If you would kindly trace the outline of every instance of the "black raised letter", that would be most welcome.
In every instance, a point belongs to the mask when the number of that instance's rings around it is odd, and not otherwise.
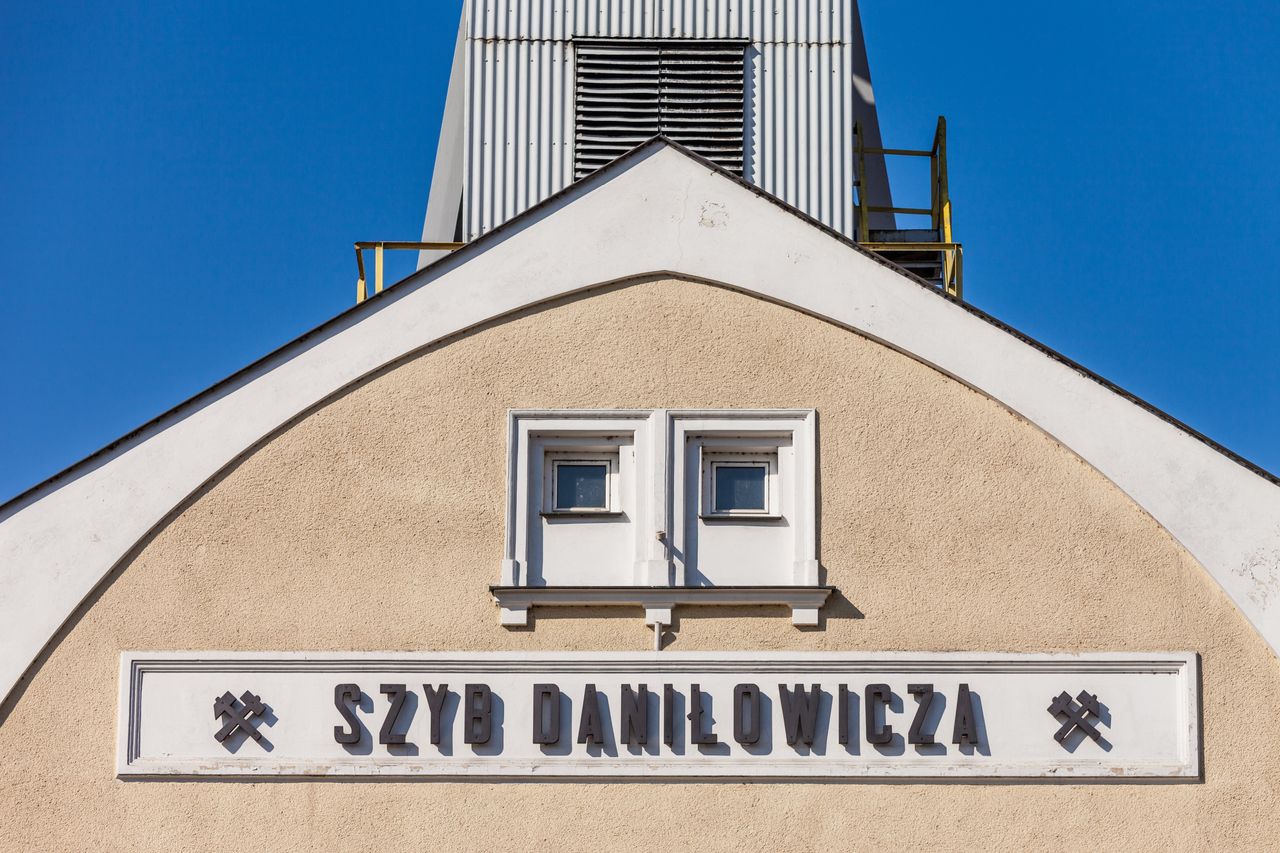
[[[739,743],[745,745],[753,745],[759,742],[761,735],[761,713],[762,707],[760,691],[756,684],[737,684],[734,693],[734,739]]]
[[[955,719],[953,731],[953,743],[958,745],[966,743],[977,746],[980,742],[980,735],[978,729],[976,710],[974,704],[974,699],[968,684],[960,684],[957,698]]]
[[[536,744],[555,744],[559,742],[560,734],[560,716],[561,694],[557,684],[535,684],[533,690],[533,735],[532,742]]]
[[[801,684],[795,684],[794,693],[780,683],[779,689],[788,746],[800,743],[812,745],[815,737],[817,716],[821,701],[821,692],[820,685],[814,683],[807,694]]]
[[[675,732],[675,715],[674,711],[675,697],[675,692],[671,684],[665,684],[663,698],[663,735],[664,743],[669,746],[674,744]]]
[[[391,700],[391,705],[385,718],[379,734],[379,743],[387,745],[399,745],[404,744],[406,739],[404,734],[398,734],[394,732],[396,722],[406,700],[407,694],[407,686],[403,684],[381,684],[379,690]]]
[[[600,698],[594,684],[589,683],[585,686],[577,740],[578,744],[600,744],[604,742],[604,729],[600,707]]]
[[[869,744],[881,745],[891,743],[893,735],[893,729],[883,718],[887,717],[888,707],[892,700],[892,690],[887,684],[873,684],[867,686],[865,692],[865,718],[866,739]],[[883,706],[883,716],[878,715],[879,706]]]
[[[710,745],[718,743],[718,738],[709,725],[707,731],[703,730],[702,718],[706,715],[703,706],[700,685],[695,683],[691,685],[690,697],[689,701],[691,708],[687,716],[691,723],[690,736],[691,744]]]
[[[620,739],[622,743],[644,746],[648,744],[648,699],[649,693],[646,684],[640,684],[638,693],[633,691],[629,684],[623,684],[622,689],[620,707],[621,718],[620,725]]]
[[[464,742],[470,744],[486,744],[490,740],[492,728],[492,693],[487,684],[467,684],[465,688],[466,704],[466,724],[464,730]]]
[[[849,693],[847,684],[839,685],[838,712],[839,744],[846,745],[849,743]]]
[[[336,742],[340,744],[355,744],[359,742],[361,726],[352,706],[360,703],[362,695],[360,687],[356,684],[340,684],[335,686],[334,699],[335,706],[346,722],[350,730],[345,732],[342,726],[334,726],[334,737]]]
[[[441,741],[441,728],[444,704],[448,694],[447,684],[441,684],[438,688],[434,688],[430,685],[423,684],[426,700],[430,713],[430,743],[437,746]]]
[[[935,743],[934,732],[924,732],[923,728],[933,701],[935,692],[932,684],[909,684],[907,689],[909,693],[916,697],[918,704],[917,711],[909,730],[908,741],[911,744],[927,745]]]

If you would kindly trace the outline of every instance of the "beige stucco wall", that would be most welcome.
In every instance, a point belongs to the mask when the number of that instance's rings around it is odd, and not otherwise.
[[[903,355],[816,319],[729,290],[685,282],[647,281],[548,306],[432,349],[340,396],[247,456],[173,518],[90,600],[0,717],[0,849],[353,850],[638,847],[653,849],[1051,847],[1274,849],[1280,828],[1280,664],[1204,571],[1150,518],[1082,461],[1005,409]],[[532,631],[505,631],[487,594],[502,557],[506,410],[526,408],[815,408],[819,411],[822,565],[842,594],[819,631],[797,631],[783,610],[681,612],[673,650],[918,650],[1027,651],[1194,650],[1203,653],[1205,782],[1173,785],[567,784],[122,782],[113,778],[118,654],[121,649],[328,650],[647,650],[653,641],[638,612],[540,615]]]

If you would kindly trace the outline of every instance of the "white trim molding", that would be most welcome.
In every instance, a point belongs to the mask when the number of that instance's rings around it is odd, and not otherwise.
[[[1280,648],[1280,487],[1272,480],[1155,411],[970,307],[948,299],[773,198],[661,139],[640,148],[470,245],[389,289],[0,508],[0,691],[7,696],[58,631],[100,583],[154,530],[232,463],[297,418],[353,384],[431,345],[524,309],[605,285],[662,275],[716,284],[802,311],[882,343],[936,369],[1007,407],[1077,454],[1148,512],[1209,572],[1273,649]]]
[[[677,606],[782,606],[791,609],[794,626],[813,627],[819,625],[820,611],[836,588],[828,586],[780,586],[646,587],[563,587],[491,586],[490,591],[496,604],[501,608],[500,624],[510,627],[525,626],[528,622],[528,611],[536,607],[639,607],[645,610],[646,624],[667,626],[672,624],[671,611]]]

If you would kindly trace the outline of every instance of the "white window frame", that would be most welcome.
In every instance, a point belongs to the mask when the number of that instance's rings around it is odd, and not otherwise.
[[[818,584],[820,568],[816,556],[816,412],[812,410],[651,410],[509,410],[507,522],[504,554],[498,584],[489,588],[500,611],[500,624],[513,628],[526,626],[533,607],[640,606],[659,637],[662,626],[671,626],[674,606],[782,606],[790,607],[795,626],[819,626],[819,613],[834,588]],[[773,456],[778,471],[768,486],[770,507],[776,515],[717,515],[711,524],[730,522],[785,525],[792,533],[794,553],[777,580],[764,584],[685,585],[683,562],[672,557],[687,550],[688,523],[699,524],[703,498],[701,455],[687,465],[688,449],[695,445],[711,454]],[[549,586],[531,585],[528,576],[532,530],[572,513],[543,511],[554,506],[548,484],[548,453],[567,461],[592,461],[611,456],[613,447],[632,454],[630,463],[619,464],[609,495],[616,516],[593,510],[577,520],[578,524],[626,524],[633,547],[632,585]],[[790,449],[784,465],[779,450],[784,446]]]
[[[705,516],[702,511],[705,499],[702,483],[685,483],[685,466],[676,458],[671,468],[671,541],[674,548],[687,553],[689,534],[686,520],[715,525],[735,523],[780,524],[785,522],[793,532],[793,563],[790,583],[798,587],[818,587],[820,568],[817,558],[817,486],[816,410],[681,410],[668,412],[672,454],[681,454],[692,442],[700,445],[700,454],[733,452],[777,455],[780,447],[788,444],[795,453],[790,472],[781,470],[771,494],[780,499],[785,490],[789,495],[790,512],[771,518],[767,516]],[[681,566],[676,564],[674,574],[676,585],[684,586],[685,580]],[[704,466],[699,460],[695,470],[688,472],[688,476],[702,478]],[[816,610],[810,610],[806,618],[816,619]],[[698,502],[695,507],[686,506],[689,501]]]
[[[570,523],[575,514],[547,512],[553,506],[546,482],[546,455],[582,459],[609,457],[619,459],[624,445],[632,447],[636,459],[630,467],[619,464],[611,489],[611,512],[578,515],[578,523],[628,524],[634,529],[632,578],[636,584],[661,585],[667,582],[668,565],[663,544],[650,532],[663,523],[655,517],[655,485],[663,459],[659,435],[655,435],[653,410],[509,410],[508,415],[508,481],[505,543],[499,587],[527,587],[533,525]],[[515,615],[504,612],[504,624],[520,624]],[[634,494],[635,506],[628,508],[622,496]],[[634,482],[622,482],[629,475]]]
[[[589,453],[557,450],[544,453],[544,470],[543,501],[541,510],[542,516],[615,516],[620,514],[620,479],[618,453]],[[557,473],[560,466],[605,466],[605,507],[577,507],[561,508],[557,501],[558,479]]]
[[[704,447],[701,456],[702,478],[702,500],[700,515],[704,520],[772,520],[781,518],[780,505],[779,465],[777,451],[737,451],[730,449],[709,449]],[[764,506],[759,509],[740,509],[718,510],[716,499],[716,472],[721,467],[740,468],[763,468],[765,472],[764,489]]]

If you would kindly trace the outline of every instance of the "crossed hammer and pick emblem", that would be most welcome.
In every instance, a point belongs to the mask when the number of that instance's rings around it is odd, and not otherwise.
[[[262,741],[262,735],[250,721],[251,716],[262,717],[266,711],[266,707],[258,696],[247,690],[241,696],[239,700],[229,691],[214,700],[214,719],[225,719],[225,723],[213,736],[218,743],[224,743],[238,728],[256,741]]]
[[[1076,728],[1096,742],[1102,742],[1102,735],[1094,723],[1102,718],[1101,707],[1097,696],[1082,690],[1074,700],[1064,691],[1054,699],[1048,710],[1056,719],[1066,718],[1054,736],[1056,742],[1063,743]],[[1088,718],[1091,713],[1094,719]]]

